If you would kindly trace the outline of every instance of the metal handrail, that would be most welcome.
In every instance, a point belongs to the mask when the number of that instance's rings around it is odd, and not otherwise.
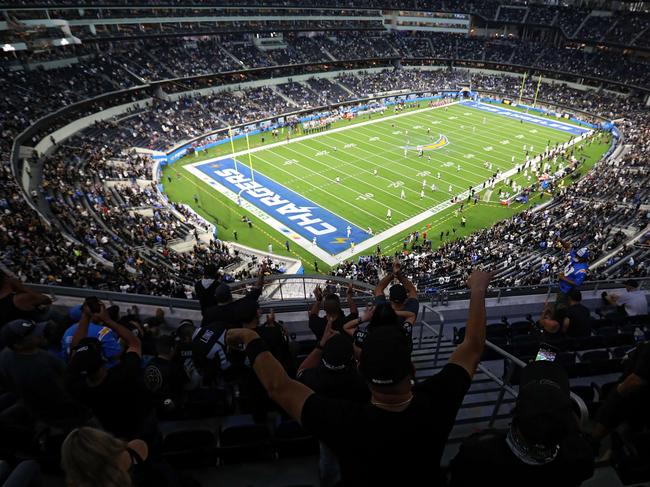
[[[479,363],[477,368],[500,387],[500,391],[496,401],[488,424],[491,428],[497,418],[506,392],[516,399],[518,394],[510,383],[514,371],[514,367],[507,367],[506,373],[503,379],[499,377],[486,366],[481,363]],[[433,362],[435,368],[438,364],[440,343],[442,339],[444,326],[444,316],[436,310],[428,305],[423,305],[423,318],[427,311],[435,312],[441,319],[439,331],[429,324],[423,321],[420,322],[421,326],[419,344],[421,346],[423,327],[427,328],[437,337],[437,344]],[[526,367],[526,363],[520,359],[486,339],[485,346],[502,356],[507,361],[513,365],[522,368]],[[582,399],[574,393],[570,391],[570,398],[577,406],[579,413],[579,423],[581,428],[585,427],[589,418],[589,413],[586,405]]]

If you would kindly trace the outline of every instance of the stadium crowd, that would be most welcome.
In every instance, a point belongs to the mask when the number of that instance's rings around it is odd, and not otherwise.
[[[11,180],[10,168],[5,165],[5,176],[8,180],[3,201],[6,222],[4,262],[22,278],[44,283],[73,284],[102,284],[103,288],[192,297],[188,285],[193,274],[200,270],[207,258],[219,256],[225,265],[238,263],[238,258],[228,247],[217,242],[205,248],[196,237],[207,229],[167,208],[153,184],[150,161],[127,148],[165,149],[182,140],[216,129],[306,107],[321,106],[326,99],[341,99],[344,95],[362,97],[375,91],[408,89],[437,91],[450,89],[469,80],[474,88],[510,93],[519,89],[519,79],[502,75],[471,75],[465,72],[403,70],[340,75],[332,79],[245,89],[235,93],[218,92],[202,97],[181,97],[174,101],[157,99],[138,107],[122,120],[99,122],[57,146],[54,154],[34,159],[32,167],[40,173],[41,187],[32,191],[42,211],[55,217],[66,233],[74,238],[81,265],[78,272],[50,254],[74,245],[67,241],[62,245],[48,244],[41,248],[19,249],[9,242],[27,241],[32,231],[41,232],[43,224],[25,227],[23,219],[26,206]],[[531,233],[529,228],[548,227],[548,231],[569,233],[576,223],[570,219],[549,222],[549,215],[561,215],[569,209],[593,231],[583,239],[594,244],[592,258],[615,249],[625,239],[621,229],[628,227],[643,228],[646,213],[639,206],[646,199],[645,179],[635,176],[644,167],[646,120],[635,100],[601,92],[585,98],[582,91],[558,84],[544,86],[543,101],[579,108],[610,119],[637,113],[629,139],[631,148],[622,162],[613,167],[600,165],[591,176],[570,189],[564,189],[545,212],[526,213],[462,241],[448,242],[437,251],[430,251],[433,242],[420,242],[408,257],[406,268],[422,292],[438,286],[454,288],[462,285],[467,272],[477,262],[489,263],[509,255],[509,264],[494,280],[502,286],[546,283],[563,263],[560,254],[547,244],[541,229]],[[378,281],[383,257],[374,257],[340,265],[333,274],[370,282]],[[624,249],[608,263],[618,269],[616,276],[643,275],[647,270],[640,255],[632,270],[619,262],[631,262]],[[593,193],[591,178],[603,181],[597,186],[604,196],[618,194],[618,203],[600,201]],[[169,242],[195,241],[194,251],[186,254],[175,252]],[[90,254],[112,264],[111,270],[89,258]],[[25,258],[25,251],[42,254],[36,262]],[[17,123],[13,132],[9,124],[5,130],[10,137],[22,125]],[[523,96],[534,96],[534,87],[527,86]],[[148,284],[138,279],[140,274],[152,276]],[[56,239],[56,229],[46,232]],[[129,222],[137,222],[138,234]],[[492,238],[496,235],[505,235],[502,240]]]

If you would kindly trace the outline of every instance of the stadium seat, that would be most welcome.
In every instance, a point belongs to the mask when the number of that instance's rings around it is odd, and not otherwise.
[[[486,330],[486,335],[487,339],[495,338],[500,337],[507,337],[509,333],[509,329],[507,324],[501,323],[491,324],[487,325]]]
[[[612,322],[610,319],[606,318],[603,318],[599,319],[591,319],[590,324],[591,329],[594,330],[594,331],[604,327],[608,327],[612,326]]]
[[[511,343],[513,354],[519,358],[524,357],[535,356],[538,350],[540,342],[538,337],[529,335],[520,335],[512,338]]]
[[[594,330],[594,334],[598,336],[606,337],[610,337],[618,334],[618,329],[614,326],[603,326]]]
[[[256,424],[253,420],[251,415],[237,415],[225,417],[221,426],[218,437],[217,447],[218,463],[236,463],[244,461],[261,460],[266,460],[274,458],[270,443],[270,434],[266,425],[262,424]]]
[[[602,362],[610,360],[610,355],[608,351],[604,350],[593,350],[591,351],[587,351],[580,354],[579,357],[581,363],[587,363]]]
[[[527,321],[518,321],[510,324],[510,332],[511,336],[515,336],[529,334],[532,332],[533,328],[532,324]]]
[[[276,452],[279,457],[309,455],[319,453],[318,442],[313,436],[306,433],[298,421],[291,419],[284,419],[281,415],[277,417],[273,430],[272,444]]]
[[[593,350],[593,349],[604,348],[605,344],[605,339],[601,336],[589,336],[587,337],[576,337],[572,339],[572,349],[576,351]]]
[[[181,468],[196,468],[200,467],[213,466],[216,461],[216,456],[215,452],[216,442],[215,436],[213,432],[207,429],[185,429],[187,430],[174,431],[164,435],[162,447],[162,456],[170,465]]]

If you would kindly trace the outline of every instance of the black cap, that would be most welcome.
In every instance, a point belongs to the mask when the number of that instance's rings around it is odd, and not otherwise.
[[[352,363],[353,353],[352,341],[347,335],[338,334],[333,336],[328,340],[323,348],[321,362],[324,368],[331,371],[339,371],[344,370]]]
[[[396,385],[412,372],[411,353],[411,344],[409,339],[400,328],[389,326],[376,328],[370,331],[365,339],[360,359],[360,371],[371,385]]]
[[[87,337],[80,341],[78,345],[73,350],[73,354],[69,366],[72,371],[84,375],[93,375],[104,363],[104,359],[102,353],[102,348],[101,343],[97,338]]]
[[[222,282],[215,290],[214,295],[215,298],[218,303],[226,303],[232,299],[232,294],[230,288],[226,283]]]
[[[21,342],[25,338],[29,336],[43,336],[47,322],[37,323],[31,320],[18,319],[9,322],[2,327],[2,332],[1,336],[4,346],[11,347]]]
[[[572,412],[568,376],[562,367],[558,364],[546,361],[538,361],[528,365],[522,371],[519,393],[514,414],[515,423],[522,435],[528,442],[539,445],[550,446],[557,445],[567,433]]]
[[[398,303],[402,303],[406,300],[407,296],[407,292],[405,287],[401,284],[396,284],[391,287],[389,291],[389,295],[390,301]]]

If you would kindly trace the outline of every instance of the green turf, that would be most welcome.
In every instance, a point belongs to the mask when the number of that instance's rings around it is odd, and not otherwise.
[[[385,120],[373,114],[375,123],[271,148],[250,154],[254,169],[364,229],[370,227],[376,233],[418,214],[487,179],[498,168],[505,171],[524,161],[523,145],[534,146],[531,157],[542,152],[550,139],[551,144],[569,141],[570,134],[457,105],[443,109],[427,110]],[[255,223],[253,229],[240,222],[243,210],[179,167],[206,158],[232,153],[229,143],[194,156],[187,156],[164,170],[163,174],[172,178],[171,184],[163,177],[165,190],[172,200],[190,204],[208,220],[218,224],[221,239],[231,240],[236,229],[240,243],[265,250],[271,242],[275,253],[286,254],[283,235],[250,215]],[[525,208],[521,204],[503,208],[497,201],[498,186],[489,201],[481,201],[478,206],[466,206],[467,227],[461,230],[455,208],[447,209],[413,227],[422,230],[428,226],[435,244],[441,232],[456,228],[458,237],[486,227]],[[441,149],[426,152],[420,159],[414,149],[404,155],[403,145],[424,145],[438,138],[438,134],[447,135],[450,144]],[[589,167],[599,159],[608,146],[608,139],[586,145],[584,151]],[[307,271],[313,270],[314,256],[293,244],[290,254],[303,260]],[[387,252],[399,249],[406,231],[382,242],[382,251]],[[251,146],[268,145],[274,141],[267,134],[251,137]],[[336,126],[357,124],[369,118],[360,117],[352,121],[339,122]],[[234,151],[245,149],[245,141],[237,140]],[[426,180],[425,197],[420,199],[422,180]],[[493,164],[493,171],[486,169],[482,163],[486,160]],[[249,164],[248,155],[238,157],[240,163]],[[386,221],[387,208],[392,209],[392,221]],[[402,188],[406,194],[406,200],[399,199]],[[199,206],[193,203],[195,193],[199,198]],[[319,261],[319,268],[324,271],[328,267]],[[431,182],[437,185],[436,191],[430,190]],[[394,114],[392,109],[386,111],[386,116]],[[522,174],[516,182],[524,183]],[[531,205],[542,201],[535,198]]]

